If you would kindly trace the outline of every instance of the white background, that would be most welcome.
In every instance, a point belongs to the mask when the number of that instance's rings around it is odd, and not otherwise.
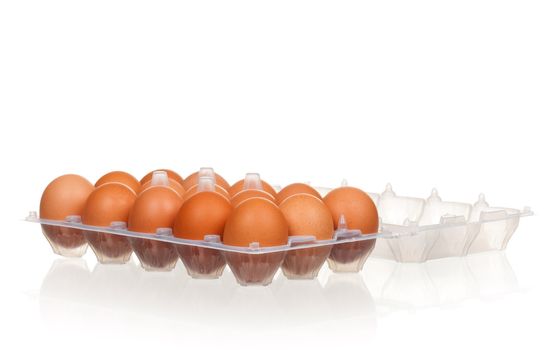
[[[0,296],[1,348],[79,349],[126,348],[344,348],[553,348],[554,277],[553,130],[549,120],[555,116],[555,15],[553,1],[396,1],[241,1],[117,1],[0,1],[0,145],[1,163],[0,210],[2,233]],[[153,168],[168,167],[185,175],[209,164],[233,183],[249,170],[277,185],[301,180],[334,187],[344,179],[369,191],[380,191],[390,181],[398,194],[426,197],[435,185],[444,199],[472,202],[484,191],[490,204],[520,208],[529,204],[537,215],[523,220],[505,253],[444,263],[396,266],[372,259],[360,275],[334,275],[324,268],[316,282],[288,281],[278,275],[270,288],[239,288],[228,271],[220,281],[196,281],[187,277],[182,267],[169,274],[147,274],[137,267],[110,268],[97,265],[91,252],[83,259],[64,259],[53,255],[38,226],[20,221],[29,210],[37,210],[42,189],[56,176],[72,171],[93,180],[113,169],[127,170],[139,177]],[[474,273],[491,272],[477,284],[458,277],[456,266],[471,266]],[[448,271],[454,270],[438,280],[431,271]]]

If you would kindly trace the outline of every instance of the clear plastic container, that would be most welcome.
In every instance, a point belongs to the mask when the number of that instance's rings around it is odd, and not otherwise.
[[[89,242],[100,263],[123,263],[129,260],[132,248],[145,270],[173,270],[179,257],[193,278],[219,278],[227,263],[240,285],[268,285],[280,267],[288,279],[314,279],[326,260],[331,270],[335,272],[356,272],[361,270],[368,257],[386,259],[402,262],[419,263],[435,259],[460,256],[491,250],[503,250],[516,230],[521,217],[534,215],[528,206],[521,210],[489,206],[482,193],[475,204],[443,201],[435,188],[428,199],[397,196],[388,184],[382,194],[368,193],[376,203],[380,217],[380,227],[378,233],[366,234],[339,226],[331,240],[319,241],[313,236],[291,236],[287,245],[271,247],[260,247],[257,242],[252,242],[249,247],[228,246],[221,243],[219,235],[206,235],[203,241],[174,238],[169,228],[161,228],[154,234],[140,233],[128,231],[123,222],[112,223],[111,227],[99,227],[83,225],[78,216],[71,216],[62,221],[40,219],[34,211],[25,220],[41,224],[43,232],[56,254],[73,257],[83,255]],[[316,188],[323,194],[329,192],[328,188]]]

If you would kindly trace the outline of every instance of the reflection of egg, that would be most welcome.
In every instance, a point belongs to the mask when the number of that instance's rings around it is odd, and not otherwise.
[[[116,221],[123,222],[127,222],[128,218],[129,212],[135,201],[136,195],[132,189],[125,185],[113,182],[107,183],[96,188],[90,195],[87,200],[85,208],[82,217],[82,222],[87,225],[102,226],[110,226],[111,223]]]
[[[175,220],[173,228],[173,235],[180,238],[198,240],[203,240],[205,235],[212,234],[222,235],[224,230],[225,224],[232,208],[228,199],[218,193],[209,191],[195,193],[189,200],[185,201],[178,213]]]
[[[323,200],[330,210],[333,216],[335,228],[337,229],[340,216],[344,215],[348,229],[359,230],[364,234],[372,233],[376,233],[378,229],[379,223],[378,215],[376,207],[370,196],[360,189],[345,186],[337,188],[331,191],[325,196]]]
[[[189,199],[198,192],[198,184],[196,184],[188,188],[183,196],[183,197],[185,201]],[[227,198],[229,198],[229,195],[227,191],[222,187],[216,184],[215,186],[214,184],[214,190],[218,193],[222,195]]]
[[[228,245],[245,247],[254,242],[258,242],[261,247],[285,245],[288,240],[288,230],[287,223],[284,216],[278,207],[272,202],[263,198],[251,198],[243,202],[233,209],[226,223],[223,238],[223,243]]]
[[[243,190],[244,190],[244,179],[242,179],[231,186],[228,192],[231,197],[232,197],[239,192]],[[273,187],[265,181],[261,180],[262,185],[262,189],[270,194],[275,198],[277,194]]]
[[[198,184],[199,178],[199,172],[195,172],[183,180],[182,185],[183,186],[185,190],[189,190],[189,188],[197,184]],[[214,172],[215,178],[215,183],[220,186],[225,190],[228,191],[230,187],[229,183],[221,176],[219,174],[215,173]]]
[[[180,182],[177,181],[172,178],[169,178],[169,187],[179,194],[182,198],[185,196],[185,191],[182,186]],[[146,190],[147,189],[153,187],[152,184],[152,180],[150,180],[142,184],[139,194]],[[159,185],[154,185],[157,186]]]
[[[294,183],[285,187],[278,193],[276,197],[276,201],[278,204],[283,202],[287,198],[295,194],[304,193],[312,195],[320,199],[322,199],[318,191],[312,187],[306,184],[300,183]]]
[[[45,219],[58,220],[64,220],[67,216],[74,215],[82,215],[83,210],[87,199],[90,194],[94,189],[94,186],[86,179],[78,175],[69,174],[61,176],[52,181],[45,189],[41,198],[40,207],[40,217]]]
[[[129,214],[128,223],[128,228],[130,231],[150,233],[156,233],[157,228],[171,228],[175,217],[182,203],[182,199],[175,191],[170,188],[162,186],[154,186],[147,189],[138,196]]]
[[[300,193],[289,197],[280,204],[280,208],[287,221],[289,229],[289,235],[310,235],[315,236],[317,240],[325,240],[333,238],[334,228],[334,224],[332,216],[329,210],[323,202],[316,197],[309,194]]]
[[[135,177],[128,173],[121,171],[113,171],[104,175],[95,183],[95,187],[98,187],[104,184],[112,182],[120,183],[126,185],[132,189],[136,193],[140,192],[141,185]]]
[[[234,207],[238,205],[245,200],[251,198],[257,197],[261,198],[265,198],[273,202],[275,202],[275,198],[270,194],[267,192],[260,190],[252,189],[248,189],[239,192],[232,197],[231,199],[231,203]]]
[[[154,172],[157,171],[164,171],[167,173],[168,177],[180,183],[181,184],[183,180],[181,176],[176,172],[168,169],[157,169],[145,175],[140,181],[141,185],[143,185],[147,182],[151,180]]]

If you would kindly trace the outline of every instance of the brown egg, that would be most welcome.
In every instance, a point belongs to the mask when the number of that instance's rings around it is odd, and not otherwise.
[[[234,208],[235,207],[245,200],[250,198],[254,198],[256,197],[261,198],[265,198],[275,203],[275,199],[272,195],[267,192],[261,190],[251,189],[246,189],[248,190],[243,190],[234,195],[231,199],[231,204]]]
[[[69,174],[58,177],[47,186],[42,195],[40,203],[40,218],[55,220],[64,220],[67,216],[74,215],[81,215],[85,207],[86,201],[91,192],[94,190],[94,186],[86,179],[78,175]]]
[[[244,184],[245,180],[244,179],[237,182],[231,186],[228,192],[231,197],[235,195],[239,192],[245,189]],[[277,195],[276,191],[275,191],[271,185],[266,182],[262,180],[260,180],[262,185],[262,190],[269,193],[270,194],[275,198]]]
[[[223,233],[226,221],[232,209],[231,205],[228,199],[222,195],[216,192],[204,191],[195,194],[183,204],[178,213],[174,222],[173,231],[173,235],[180,238],[198,240],[203,240],[205,235],[222,235]]]
[[[153,186],[142,192],[137,198],[129,214],[128,221],[128,229],[135,232],[156,233],[157,228],[171,228],[175,217],[182,204],[182,198],[173,189],[163,186]]]
[[[323,202],[316,197],[309,194],[300,193],[289,197],[282,202],[279,206],[288,224],[290,236],[301,235],[310,235],[315,236],[317,240],[327,240],[333,238],[334,228],[334,224],[332,216],[329,210]]]
[[[345,186],[337,188],[331,191],[325,196],[323,200],[332,213],[335,228],[337,229],[339,220],[342,214],[344,216],[348,229],[355,230],[360,230],[363,234],[376,233],[378,229],[379,223],[378,213],[375,205],[371,198],[362,190],[352,187]]]
[[[318,191],[312,187],[306,184],[300,183],[294,183],[285,187],[278,193],[276,197],[276,201],[278,204],[283,202],[287,198],[295,194],[304,193],[312,195],[322,200],[322,198]]]
[[[82,216],[82,222],[87,225],[100,226],[108,227],[111,223],[116,221],[127,222],[128,218],[129,212],[133,205],[137,196],[133,190],[124,184],[112,182],[113,183],[107,183],[98,187],[89,195]]]
[[[141,185],[142,185],[151,180],[154,172],[159,171],[165,171],[168,175],[168,177],[180,183],[182,183],[183,179],[182,178],[177,172],[167,169],[157,169],[145,175],[140,181]]]
[[[136,194],[140,192],[141,185],[135,177],[128,173],[121,171],[113,171],[104,175],[95,183],[95,187],[98,187],[104,184],[112,182],[120,183],[126,185],[132,189]]]
[[[134,191],[126,185],[114,182],[110,182],[96,188],[90,195],[87,201],[82,217],[82,222],[87,225],[108,227],[113,222],[127,222],[129,213],[137,197]],[[84,230],[85,237],[97,257],[98,261],[102,263],[126,263],[130,258],[132,251],[130,243],[127,237],[93,230]]]
[[[233,209],[226,223],[223,238],[223,243],[228,245],[248,247],[252,242],[258,242],[261,247],[285,245],[288,241],[288,230],[287,223],[284,216],[275,203],[263,198],[252,198],[244,201],[239,205]]]
[[[177,193],[180,197],[184,198],[186,191],[185,191],[180,183],[172,178],[169,178],[168,181],[169,187]],[[141,187],[139,194],[143,192],[147,189],[156,186],[161,186],[159,185],[152,185],[152,180],[148,180],[150,181],[145,182]]]
[[[183,196],[184,200],[186,201],[196,194],[199,193],[198,190],[199,185],[195,184],[188,189]],[[229,195],[227,191],[222,187],[216,184],[215,186],[214,184],[214,191],[218,193],[226,198],[229,198]]]
[[[191,174],[186,178],[183,180],[182,184],[185,190],[187,190],[198,183],[199,177],[199,172],[194,172],[196,173]],[[228,182],[221,176],[218,174],[214,172],[215,182],[218,185],[223,188],[226,192],[229,190],[230,186]]]

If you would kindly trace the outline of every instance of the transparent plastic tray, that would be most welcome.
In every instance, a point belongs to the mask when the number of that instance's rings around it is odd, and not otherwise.
[[[443,201],[434,188],[428,199],[397,196],[388,183],[383,194],[368,193],[376,204],[380,218],[380,227],[377,233],[367,234],[340,226],[331,240],[317,240],[309,234],[302,236],[291,236],[287,245],[261,248],[257,242],[252,242],[249,247],[224,246],[218,235],[206,235],[202,241],[181,239],[172,236],[170,228],[159,228],[156,234],[142,233],[127,231],[125,222],[115,222],[109,227],[88,226],[81,223],[79,216],[71,216],[62,221],[39,219],[36,212],[30,213],[26,221],[39,223],[54,252],[63,256],[74,257],[82,256],[90,244],[100,263],[126,263],[134,252],[145,270],[172,270],[180,258],[193,278],[219,278],[227,264],[241,285],[269,284],[280,267],[287,278],[294,279],[313,279],[326,261],[333,272],[356,272],[361,270],[368,256],[404,262],[423,262],[433,259],[458,256],[493,250],[503,250],[517,228],[521,217],[532,215],[532,211],[527,207],[521,210],[501,207],[490,207],[481,193],[476,204]],[[332,189],[317,188],[323,196]]]

